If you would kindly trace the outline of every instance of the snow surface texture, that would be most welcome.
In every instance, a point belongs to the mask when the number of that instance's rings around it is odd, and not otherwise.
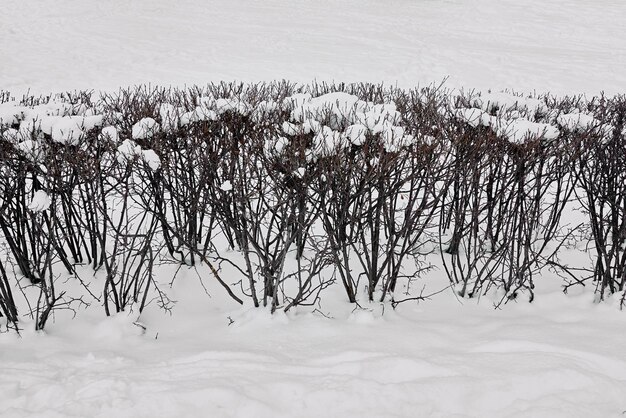
[[[250,81],[284,79],[301,82],[320,80],[384,82],[406,87],[449,79],[448,86],[467,88],[565,93],[617,93],[626,83],[626,2],[613,0],[558,0],[549,2],[538,0],[475,0],[421,1],[335,0],[307,1],[269,0],[216,1],[190,0],[180,2],[161,0],[60,1],[3,0],[0,30],[0,87],[16,94],[26,91],[45,93],[81,89],[117,90],[121,86],[151,82],[163,85],[203,84],[208,81],[233,80]]]
[[[20,340],[10,334],[0,337],[2,369],[0,376],[0,417],[240,417],[244,418],[319,417],[534,417],[557,418],[622,417],[626,406],[626,359],[624,355],[626,319],[615,304],[592,305],[587,295],[566,296],[559,292],[541,295],[534,304],[520,303],[496,311],[485,301],[479,305],[469,300],[461,304],[447,294],[419,305],[404,305],[400,310],[381,313],[380,305],[350,313],[351,306],[331,319],[306,314],[272,315],[263,310],[242,308],[234,311],[217,307],[215,298],[209,300],[192,272],[186,277],[180,277],[173,296],[180,302],[172,317],[155,312],[142,316],[141,323],[135,324],[136,314],[86,320],[86,312],[67,327],[52,325],[46,336],[28,333]]]

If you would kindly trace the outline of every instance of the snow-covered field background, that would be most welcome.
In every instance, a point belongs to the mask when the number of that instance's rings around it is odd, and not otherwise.
[[[50,323],[45,334],[25,331],[20,338],[12,334],[0,334],[0,417],[47,416],[377,417],[618,417],[626,414],[626,319],[617,299],[595,304],[592,290],[577,289],[562,295],[560,278],[542,277],[534,303],[512,302],[495,311],[490,299],[458,301],[449,290],[419,303],[401,305],[396,311],[376,303],[358,310],[338,298],[325,300],[318,313],[300,311],[274,314],[229,303],[218,286],[208,282],[209,298],[193,271],[178,276],[169,296],[178,302],[170,315],[153,308],[140,317],[125,314],[105,319],[100,306],[80,313],[73,322]],[[30,90],[36,94],[82,89],[110,90],[141,83],[182,86],[222,80],[369,81],[409,87],[447,80],[447,87],[573,94],[624,93],[626,82],[626,3],[615,1],[386,1],[146,1],[3,1],[0,22],[0,88],[18,94]],[[447,284],[442,272],[434,270],[424,281],[433,292]]]
[[[626,24],[626,3],[618,0],[559,0],[551,1],[529,0],[431,0],[409,1],[345,0],[295,1],[277,0],[157,1],[141,0],[73,1],[3,0],[0,28],[0,87],[15,92],[25,89],[44,93],[81,89],[116,89],[122,86],[150,82],[162,85],[203,84],[210,80],[231,80],[250,81],[284,79],[301,82],[320,80],[385,82],[405,87],[428,84],[449,77],[449,86],[482,89],[594,94],[622,92],[626,81]]]

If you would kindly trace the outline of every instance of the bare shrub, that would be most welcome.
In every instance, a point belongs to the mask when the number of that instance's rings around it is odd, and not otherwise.
[[[578,183],[577,198],[584,211],[588,215],[591,239],[591,248],[596,256],[595,264],[590,276],[596,284],[598,297],[601,301],[608,295],[624,290],[626,282],[626,159],[624,151],[626,144],[625,128],[626,124],[626,99],[622,96],[611,100],[602,97],[597,110],[599,119],[604,123],[600,126],[596,126],[581,133],[578,145],[575,172]]]

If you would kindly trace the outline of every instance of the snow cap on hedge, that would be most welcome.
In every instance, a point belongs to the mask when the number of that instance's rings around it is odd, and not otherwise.
[[[152,118],[147,117],[142,119],[133,125],[132,130],[132,139],[148,139],[153,137],[160,127],[158,123]]]

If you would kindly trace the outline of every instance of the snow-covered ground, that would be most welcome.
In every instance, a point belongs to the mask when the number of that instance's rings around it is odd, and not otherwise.
[[[490,301],[458,301],[449,290],[419,304],[408,302],[395,311],[377,304],[358,310],[339,300],[325,300],[319,313],[270,314],[228,303],[219,287],[208,284],[212,297],[207,297],[193,272],[178,277],[169,294],[177,302],[170,317],[152,306],[142,318],[126,314],[106,319],[98,304],[71,321],[65,316],[50,324],[46,334],[0,335],[0,416],[5,417],[161,417],[618,417],[626,415],[626,314],[618,310],[619,300],[594,305],[591,289],[575,295],[562,295],[557,279],[542,279],[533,304],[520,300],[495,311]],[[239,1],[95,0],[1,0],[0,25],[0,91],[45,93],[88,88],[111,90],[138,83],[181,85],[223,80],[364,81],[389,83],[407,87],[448,79],[448,87],[564,93],[623,93],[626,85],[626,3],[621,1],[457,0],[330,1],[246,0]],[[444,285],[440,271],[425,279],[433,291]]]
[[[626,2],[618,0],[416,0],[296,0],[181,0],[92,0],[70,1],[2,0],[2,16],[0,22],[0,88],[19,93],[27,89],[45,93],[79,89],[116,89],[130,84],[151,82],[163,85],[202,84],[208,81],[236,79],[246,81],[285,79],[302,82],[320,80],[385,82],[405,86],[423,85],[449,77],[448,86],[499,90],[508,88],[524,92],[582,93],[621,92],[626,84]]]
[[[0,416],[12,417],[144,417],[507,417],[621,417],[626,409],[625,315],[619,312],[615,303],[593,305],[588,295],[566,296],[559,292],[540,295],[535,303],[508,304],[504,310],[494,310],[487,301],[459,303],[448,293],[420,304],[402,305],[397,311],[383,310],[378,304],[352,313],[347,306],[332,319],[312,314],[271,315],[263,310],[218,308],[219,301],[208,299],[192,274],[180,281],[173,296],[180,300],[171,318],[155,312],[141,318],[145,331],[132,323],[137,315],[87,319],[85,312],[73,322],[50,326],[49,335],[26,334],[20,342],[10,335],[0,337],[2,372],[0,376]]]

